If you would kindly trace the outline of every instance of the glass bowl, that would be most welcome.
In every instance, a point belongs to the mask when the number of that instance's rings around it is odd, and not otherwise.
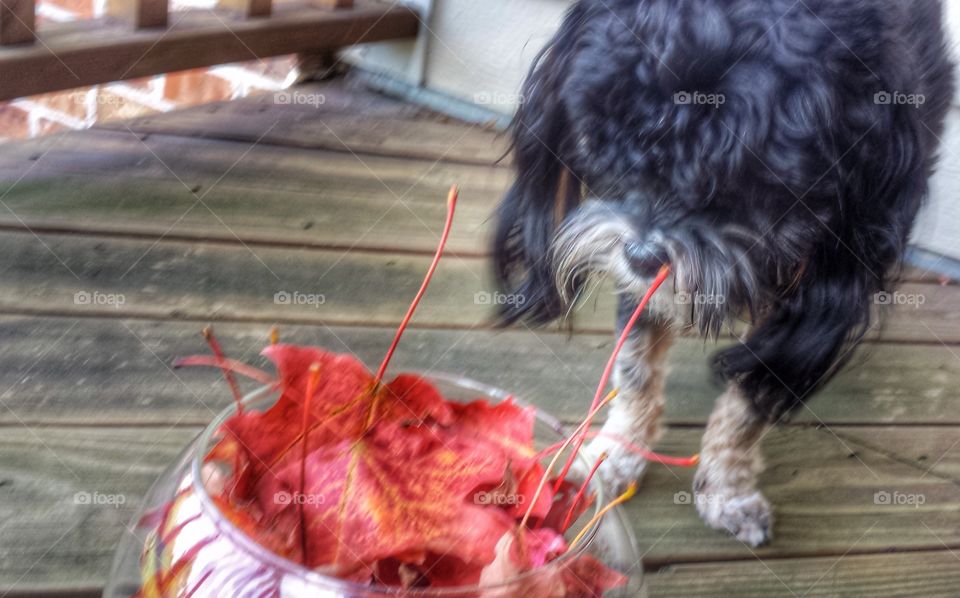
[[[204,487],[205,457],[222,436],[222,424],[236,413],[233,406],[225,410],[185,449],[148,491],[138,512],[120,540],[109,579],[103,594],[105,598],[140,596],[253,598],[264,596],[342,598],[414,597],[421,598],[506,598],[516,596],[532,597],[529,587],[536,587],[537,576],[556,575],[582,555],[588,553],[627,578],[627,584],[604,593],[604,598],[631,598],[643,595],[642,568],[634,537],[619,508],[608,512],[577,547],[543,567],[524,573],[498,585],[455,588],[422,588],[408,589],[363,585],[319,573],[267,550],[223,517]],[[461,377],[433,373],[422,376],[432,382],[448,400],[464,402],[483,398],[495,403],[508,399],[508,393]],[[562,441],[569,433],[555,418],[536,410],[535,439],[538,450]],[[263,388],[243,398],[244,409],[265,410],[274,404],[279,393]],[[569,530],[575,534],[606,502],[604,490],[597,476],[589,488],[596,496],[592,507]],[[149,584],[158,570],[166,571],[174,589],[159,590]],[[579,455],[571,480],[589,469],[591,464]],[[177,569],[176,564],[186,555],[193,566]]]

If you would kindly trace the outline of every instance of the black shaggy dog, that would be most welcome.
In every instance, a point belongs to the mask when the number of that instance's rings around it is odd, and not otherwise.
[[[704,336],[716,336],[724,323],[739,317],[752,323],[741,342],[715,356],[712,367],[728,385],[708,423],[694,486],[695,505],[706,522],[756,546],[771,539],[771,507],[755,486],[761,466],[756,446],[768,425],[790,414],[834,375],[871,325],[872,314],[897,270],[911,226],[924,199],[953,85],[940,0],[579,0],[531,69],[512,130],[517,178],[501,206],[494,246],[496,269],[504,291],[525,297],[504,307],[503,320],[543,323],[563,315],[593,275],[608,274],[621,293],[620,325],[663,262],[673,269],[675,294],[659,294],[622,354],[615,383],[622,389],[604,429],[646,446],[655,443],[663,404],[663,360],[675,330],[692,322]],[[603,438],[593,450],[609,452],[605,474],[617,484],[640,476],[645,462]]]

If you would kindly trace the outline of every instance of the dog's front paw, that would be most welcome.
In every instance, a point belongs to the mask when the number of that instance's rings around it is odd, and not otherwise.
[[[755,547],[768,543],[772,538],[773,517],[771,505],[759,491],[741,496],[731,496],[701,492],[694,495],[697,509],[704,522],[715,529],[729,531],[741,541],[751,546]]]
[[[622,444],[608,438],[598,437],[589,444],[585,451],[586,458],[594,463],[601,454],[607,455],[598,472],[607,487],[612,489],[615,494],[621,494],[633,482],[639,483],[646,469],[647,462],[644,458],[625,449]]]

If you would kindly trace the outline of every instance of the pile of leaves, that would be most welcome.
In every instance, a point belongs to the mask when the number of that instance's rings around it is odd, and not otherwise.
[[[263,354],[277,366],[277,377],[226,358],[211,330],[204,331],[214,356],[182,359],[178,364],[215,366],[223,372],[236,400],[236,414],[224,423],[219,442],[206,457],[206,470],[222,472],[208,480],[207,489],[223,516],[270,551],[315,571],[365,585],[404,588],[490,587],[510,583],[509,595],[566,598],[602,596],[606,590],[626,584],[626,578],[576,547],[607,511],[632,497],[634,487],[601,509],[569,543],[564,535],[595,499],[589,484],[605,456],[601,455],[579,486],[566,479],[596,413],[613,399],[615,391],[601,399],[617,355],[647,302],[669,273],[663,269],[627,324],[605,369],[587,417],[566,441],[538,453],[534,443],[535,411],[508,400],[494,405],[482,399],[464,404],[447,400],[428,380],[406,373],[384,382],[388,364],[438,264],[451,227],[457,193],[455,186],[449,195],[447,220],[434,259],[377,372],[373,375],[356,358],[311,347],[279,344],[276,334]],[[217,537],[207,537],[175,559],[165,556],[190,520],[172,524],[188,489],[168,506],[144,519],[159,522],[144,554],[145,583],[138,596],[169,595],[168,589],[186,583],[192,559]],[[279,391],[279,399],[266,411],[244,411],[235,374],[248,376]],[[663,457],[634,446],[646,459],[688,466],[697,460]],[[208,568],[199,572],[190,596],[214,573]],[[565,449],[572,449],[559,475],[552,473]]]
[[[428,380],[405,373],[381,384],[357,359],[316,348],[277,344],[263,352],[278,367],[280,398],[267,410],[238,412],[223,425],[224,437],[206,459],[230,473],[215,495],[216,504],[231,522],[268,549],[311,569],[364,584],[413,588],[494,585],[548,564],[568,551],[564,529],[590,505],[592,496],[578,496],[578,486],[564,482],[555,494],[551,484],[540,485],[546,473],[534,444],[535,411],[508,400],[494,405],[482,399],[468,403],[449,402]],[[621,575],[584,553],[527,581],[537,596],[596,596],[626,581]]]

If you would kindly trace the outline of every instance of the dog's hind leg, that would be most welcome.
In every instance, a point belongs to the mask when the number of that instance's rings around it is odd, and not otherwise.
[[[757,488],[757,478],[763,467],[759,446],[767,426],[754,412],[750,404],[735,383],[731,383],[726,392],[720,396],[709,419],[702,443],[701,458],[694,484],[694,500],[701,518],[713,528],[730,532],[743,542],[752,546],[764,544],[772,538],[773,517],[770,504]]]
[[[589,446],[589,453],[595,456],[605,452],[607,456],[600,473],[608,483],[619,489],[625,488],[630,482],[639,480],[646,468],[646,459],[629,450],[624,441],[651,451],[660,436],[660,420],[665,407],[664,384],[666,376],[666,356],[674,336],[669,317],[661,317],[656,313],[642,315],[627,340],[618,358],[614,372],[614,385],[619,391],[611,406],[607,419],[598,436]],[[618,320],[618,336],[637,303],[622,298]]]

